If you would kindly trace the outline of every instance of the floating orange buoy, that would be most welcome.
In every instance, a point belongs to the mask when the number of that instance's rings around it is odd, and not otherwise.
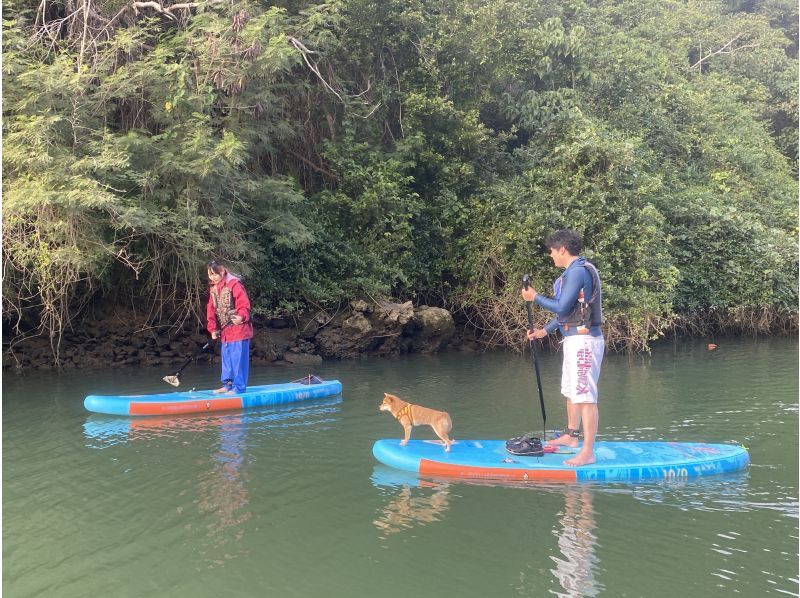
[[[717,345],[712,343],[709,343],[707,346],[708,350],[711,351],[715,350],[717,347]]]

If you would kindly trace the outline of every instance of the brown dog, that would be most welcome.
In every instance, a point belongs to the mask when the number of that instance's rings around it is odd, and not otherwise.
[[[416,425],[430,425],[445,445],[445,451],[450,451],[450,446],[453,441],[447,436],[452,427],[452,422],[448,413],[410,404],[391,394],[386,393],[379,409],[383,411],[389,411],[399,422],[404,428],[405,436],[400,445],[405,446],[410,438],[412,427]]]

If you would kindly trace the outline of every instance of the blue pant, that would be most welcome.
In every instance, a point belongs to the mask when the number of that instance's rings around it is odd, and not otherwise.
[[[221,381],[226,385],[232,386],[235,391],[240,393],[246,390],[249,371],[249,349],[250,339],[222,343],[221,351],[222,363]]]

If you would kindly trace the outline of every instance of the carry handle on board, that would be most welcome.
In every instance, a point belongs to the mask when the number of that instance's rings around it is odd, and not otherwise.
[[[292,381],[292,383],[297,383],[307,385],[316,384],[320,384],[325,381],[321,378],[313,374],[309,374],[302,378]]]

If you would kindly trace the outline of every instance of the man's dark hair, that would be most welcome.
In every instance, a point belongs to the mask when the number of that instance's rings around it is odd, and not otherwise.
[[[570,229],[563,229],[554,232],[546,239],[545,244],[548,249],[559,248],[565,248],[570,255],[577,256],[581,253],[583,246],[581,235],[577,231]]]

